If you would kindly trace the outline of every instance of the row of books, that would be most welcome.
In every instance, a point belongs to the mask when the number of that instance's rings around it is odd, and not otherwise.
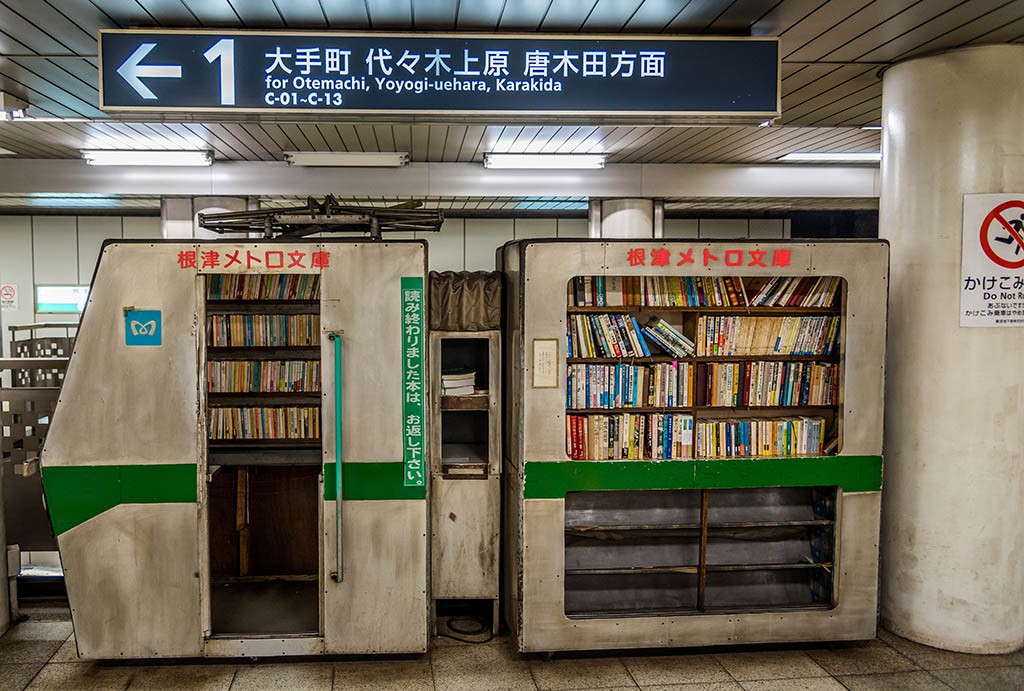
[[[567,379],[567,407],[571,409],[601,409],[643,407],[689,407],[692,375],[692,364],[683,362],[674,362],[643,365],[620,364],[608,365],[569,364]]]
[[[658,460],[691,458],[693,450],[693,416],[686,414],[661,413],[635,414],[624,413],[612,415],[567,415],[567,453],[572,460]]]
[[[311,300],[320,298],[320,276],[316,274],[214,274],[209,276],[207,298],[213,300]]]
[[[320,344],[320,315],[255,315],[237,314],[235,315],[214,315],[209,318],[208,339],[208,347],[280,346],[315,346]]]
[[[767,281],[750,299],[750,306],[816,307],[830,307],[835,304],[841,285],[841,278],[832,276],[810,277],[784,277],[776,276]]]
[[[694,343],[679,330],[661,318],[652,317],[642,328],[635,317],[625,314],[610,314],[570,315],[568,322],[568,357],[651,357],[660,351],[675,357],[691,357],[694,353]],[[656,350],[651,350],[652,344]]]
[[[207,382],[208,392],[315,392],[320,390],[320,364],[319,360],[305,361],[212,361],[208,363]]]
[[[738,277],[706,276],[577,276],[570,281],[569,302],[570,306],[608,306],[612,307],[623,306],[745,306],[747,302],[742,279]]]
[[[772,457],[822,454],[824,447],[825,422],[823,418],[801,417],[749,420],[731,419],[699,422],[696,427],[696,453],[698,457]]]
[[[758,361],[728,363],[697,363],[695,399],[698,406],[788,406],[833,405],[837,403],[839,390],[839,367],[837,363]]]
[[[782,317],[706,315],[699,317],[697,325],[697,354],[704,356],[827,355],[837,351],[839,334],[840,318],[836,316],[790,316]]]
[[[320,435],[320,407],[224,407],[210,409],[209,427],[208,432],[210,439],[218,440],[295,439],[318,439]]]

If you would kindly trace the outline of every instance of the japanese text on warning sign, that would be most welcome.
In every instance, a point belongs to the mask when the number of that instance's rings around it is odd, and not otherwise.
[[[1001,327],[1024,326],[1024,194],[1004,194],[965,195],[962,239],[960,321],[961,327]]]

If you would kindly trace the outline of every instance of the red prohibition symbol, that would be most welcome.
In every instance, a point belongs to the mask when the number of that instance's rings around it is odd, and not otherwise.
[[[1018,269],[1024,267],[1024,200],[1010,200],[997,206],[985,216],[980,229],[980,239],[981,247],[987,257],[999,266],[1010,269]],[[1007,258],[994,251],[993,241],[1007,246],[1006,250],[1013,249],[1013,257],[1021,256],[1020,260]]]
[[[6,285],[0,289],[0,298],[7,300],[13,300],[15,296],[15,290],[12,286]]]

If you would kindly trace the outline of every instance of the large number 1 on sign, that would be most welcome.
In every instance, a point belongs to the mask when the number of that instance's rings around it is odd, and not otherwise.
[[[221,39],[205,52],[204,56],[211,64],[216,60],[220,59],[220,105],[235,105],[234,43],[234,39]]]

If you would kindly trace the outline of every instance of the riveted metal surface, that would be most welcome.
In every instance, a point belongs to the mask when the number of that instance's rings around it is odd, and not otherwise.
[[[58,541],[78,648],[83,659],[101,659],[172,657],[194,657],[202,654],[197,506],[194,502],[169,504],[125,504],[117,506],[61,534]]]
[[[336,584],[329,575],[335,561],[335,501],[325,502],[323,527],[324,569],[321,579],[324,589],[324,652],[342,654],[381,653],[417,653],[426,651],[428,634],[427,559],[427,504],[420,500],[343,501],[343,543],[346,555],[344,581]]]

